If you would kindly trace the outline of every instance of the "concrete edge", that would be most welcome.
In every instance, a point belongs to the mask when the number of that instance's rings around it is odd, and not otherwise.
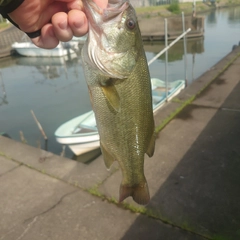
[[[1,156],[10,161],[12,161],[20,165],[23,165],[29,168],[52,177],[79,188],[85,191],[92,192],[118,169],[114,167],[109,171],[106,170],[103,160],[99,157],[88,165],[83,163],[59,156],[41,149],[37,148],[31,146],[15,140],[0,136],[0,156]]]

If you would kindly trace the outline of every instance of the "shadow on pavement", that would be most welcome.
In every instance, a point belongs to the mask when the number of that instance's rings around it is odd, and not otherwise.
[[[240,135],[240,82],[238,84],[225,101],[221,108],[207,110],[216,112],[179,163],[159,189],[147,207],[148,210],[175,225],[194,232],[212,239],[220,239],[235,240],[240,239]],[[195,119],[206,112],[206,107],[192,104],[185,108],[175,119],[175,124],[180,120]],[[135,239],[147,239],[146,236],[151,236],[151,228],[145,228],[144,231],[137,229],[141,225],[142,217],[140,216],[131,227],[122,239],[131,239],[131,236],[135,236]],[[163,236],[149,239],[178,239],[173,237],[165,237],[163,232]],[[182,128],[187,128],[184,121]],[[185,137],[189,136],[190,133],[186,133]],[[193,124],[197,124],[196,120]],[[176,144],[176,152],[178,147]]]

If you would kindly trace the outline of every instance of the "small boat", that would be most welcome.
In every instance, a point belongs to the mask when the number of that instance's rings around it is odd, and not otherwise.
[[[90,111],[70,120],[62,125],[56,130],[55,135],[56,139],[60,144],[69,146],[73,153],[78,156],[87,152],[92,151],[100,147],[100,139],[96,123],[95,116],[93,111]],[[167,84],[167,87],[165,82],[161,80],[156,78],[152,78],[151,81],[152,87],[153,109],[154,113],[162,107],[166,101],[166,100],[170,100],[180,92],[185,86],[185,80],[177,80],[173,82]]]
[[[166,85],[166,82],[156,78],[152,78],[151,80],[152,88],[153,108],[153,112],[155,113],[163,106],[166,101],[170,101],[173,98],[178,94],[179,94],[181,90],[185,88],[185,81],[183,80],[176,80],[172,82],[168,82]]]
[[[99,140],[99,136],[96,124],[95,116],[93,111],[90,111],[70,120],[62,125],[56,130],[55,135],[57,142],[58,142],[63,145],[68,145],[75,155],[80,155],[93,150],[97,148],[99,148],[100,144]]]
[[[78,51],[80,54],[80,50],[85,42],[87,38],[87,35],[85,35],[81,37],[77,37],[73,36],[73,37],[70,41],[66,42],[63,42],[61,43],[63,48],[66,49],[70,49],[77,53]]]
[[[69,42],[74,42],[72,43],[77,42],[79,44],[83,45],[87,39],[87,33],[86,35],[79,37],[77,37],[73,36],[72,40]]]
[[[36,46],[31,42],[16,42],[12,44],[12,49],[22,56],[35,57],[59,57],[66,56],[66,55],[74,53],[74,52],[75,51],[68,47],[64,47],[64,46],[62,43],[58,44],[58,46],[52,49],[43,49]]]

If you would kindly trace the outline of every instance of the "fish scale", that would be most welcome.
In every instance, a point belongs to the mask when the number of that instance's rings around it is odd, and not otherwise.
[[[110,24],[105,18],[104,22],[98,22],[101,18],[97,6],[91,1],[83,1],[86,13],[90,20],[89,31],[90,32],[88,40],[85,44],[82,51],[83,66],[93,109],[95,113],[96,121],[100,137],[101,148],[106,166],[109,168],[114,161],[118,161],[121,169],[123,178],[120,188],[120,202],[131,195],[135,201],[140,204],[147,204],[150,198],[147,183],[144,174],[144,156],[146,152],[150,157],[153,155],[155,139],[150,76],[135,12],[133,8],[128,1],[119,0],[114,6],[118,9],[122,9],[122,12],[116,13],[115,19],[111,13]],[[108,41],[104,53],[104,41],[98,41],[102,37]],[[111,38],[102,35],[109,33],[109,27],[112,29]],[[125,42],[125,44],[117,45],[118,39]],[[113,62],[108,60],[108,55],[111,60],[116,54],[116,58]],[[97,49],[95,44],[97,41],[101,50]],[[127,23],[130,18],[131,24],[129,29]],[[107,52],[110,48],[114,52]],[[115,8],[110,10],[117,12]],[[90,57],[89,54],[96,54]],[[90,21],[95,21],[93,25]],[[101,26],[101,31],[97,32]],[[129,55],[131,59],[129,65]],[[119,55],[120,51],[124,54]],[[104,69],[99,68],[101,65]],[[95,18],[94,14],[98,14]],[[133,23],[135,24],[132,30]]]

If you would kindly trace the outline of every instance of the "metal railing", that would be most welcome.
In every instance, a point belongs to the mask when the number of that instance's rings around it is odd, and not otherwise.
[[[155,56],[150,60],[148,62],[148,66],[149,66],[162,55],[165,53],[165,79],[166,97],[166,101],[168,101],[168,87],[169,83],[168,78],[168,50],[177,42],[181,39],[183,38],[184,50],[184,68],[185,86],[187,86],[187,62],[186,53],[187,55],[186,48],[187,42],[186,37],[187,33],[191,31],[191,28],[188,28],[185,32],[185,17],[183,11],[182,13],[182,27],[183,33],[179,36],[173,41],[168,45],[168,27],[167,19],[165,19],[165,48],[162,50]]]
[[[162,55],[177,42],[182,38],[189,32],[191,31],[191,28],[190,28],[187,30],[178,37],[173,41],[166,47],[162,50],[148,62],[148,65],[150,65],[158,58]]]

